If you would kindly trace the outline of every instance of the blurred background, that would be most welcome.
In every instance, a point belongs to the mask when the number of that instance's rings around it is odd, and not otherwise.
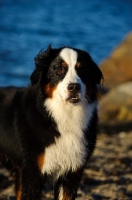
[[[54,0],[38,0],[40,1],[32,0],[0,0],[0,85],[3,86],[11,85],[20,86],[25,86],[29,84],[29,77],[34,68],[34,58],[41,49],[45,49],[50,43],[55,48],[66,45],[83,49],[89,52],[97,64],[98,64],[109,55],[115,46],[119,44],[124,37],[132,28],[132,0],[122,0],[118,1],[112,0],[97,0],[91,1],[83,0],[72,0],[68,1]]]

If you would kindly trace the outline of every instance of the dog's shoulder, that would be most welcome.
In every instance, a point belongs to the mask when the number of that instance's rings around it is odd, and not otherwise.
[[[6,102],[6,106],[9,102],[9,105],[13,100],[17,93],[18,94],[19,94],[23,92],[24,90],[25,92],[25,88],[19,88],[10,86],[8,87],[0,87],[0,104],[2,104],[2,107]]]

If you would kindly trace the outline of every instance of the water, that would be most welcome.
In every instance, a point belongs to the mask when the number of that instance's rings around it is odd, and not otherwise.
[[[0,0],[0,85],[3,86],[11,85],[20,86],[25,86],[29,84],[29,77],[34,68],[34,58],[41,49],[45,49],[50,44],[56,48],[61,46],[68,45],[88,51],[96,62],[98,64],[109,55],[114,48],[118,45],[128,32],[132,30],[132,0],[122,0],[118,1],[112,0],[96,0],[92,1],[84,0],[72,0],[68,1],[56,0],[38,0],[40,1],[32,0]]]

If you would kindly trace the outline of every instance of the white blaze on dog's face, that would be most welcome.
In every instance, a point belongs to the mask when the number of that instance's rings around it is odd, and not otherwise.
[[[82,81],[78,75],[76,70],[77,64],[78,63],[77,60],[78,56],[77,52],[72,49],[68,48],[63,48],[59,55],[60,57],[64,62],[63,62],[66,68],[67,66],[67,71],[64,78],[59,82],[57,87],[55,91],[54,92],[54,96],[56,96],[60,97],[62,101],[68,101],[71,103],[77,103],[83,100],[85,96],[86,88]]]

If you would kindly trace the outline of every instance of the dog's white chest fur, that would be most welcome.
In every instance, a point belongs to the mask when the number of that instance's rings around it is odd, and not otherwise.
[[[84,138],[84,134],[83,132],[86,128],[91,118],[96,105],[95,104],[88,105],[86,101],[85,100],[82,104],[74,105],[69,105],[59,102],[56,100],[47,99],[45,102],[45,106],[48,111],[55,121],[56,121],[58,130],[60,132],[61,136],[58,138],[56,138],[56,142],[50,146],[45,149],[44,164],[42,169],[42,173],[53,174],[54,174],[58,177],[63,174],[67,171],[71,169],[73,171],[77,170],[84,163],[86,155],[86,142]]]
[[[85,157],[85,147],[84,143],[83,138],[79,138],[76,136],[72,134],[66,134],[68,135],[63,135],[58,139],[56,139],[56,143],[47,148],[45,152],[44,165],[42,170],[43,174],[45,172],[49,174],[53,174],[57,176],[57,177],[63,174],[70,169],[74,171],[82,165],[84,157]]]

